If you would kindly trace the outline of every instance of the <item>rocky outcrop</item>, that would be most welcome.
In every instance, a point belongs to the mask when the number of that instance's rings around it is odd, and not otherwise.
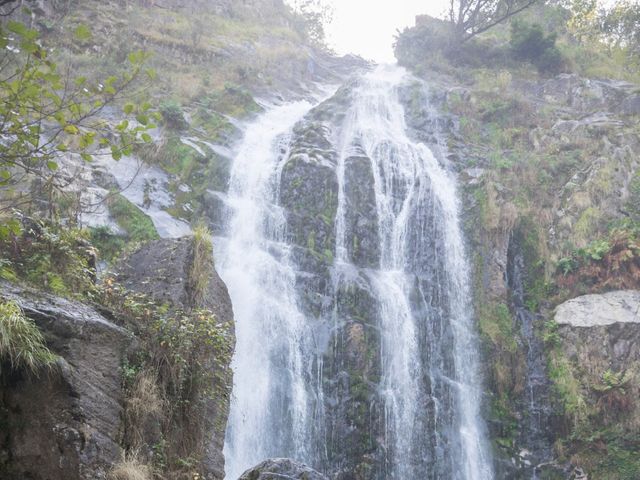
[[[624,478],[623,472],[638,472],[637,455],[631,453],[628,457],[618,456],[602,445],[618,442],[633,452],[640,432],[640,330],[640,291],[627,290],[581,296],[565,302],[556,308],[554,319],[557,326],[558,347],[551,355],[551,363],[559,397],[565,408],[565,422],[579,424],[575,438],[564,442],[574,465],[583,469],[589,478]],[[563,429],[561,422],[556,428]],[[613,454],[615,461],[610,460]]]
[[[600,294],[586,295],[572,299],[558,306],[555,313],[555,320],[559,325],[571,327],[582,327],[589,328],[610,326],[616,324],[640,324],[640,292],[632,290],[626,291],[617,291]]]
[[[630,290],[580,296],[566,302],[557,307],[554,318],[559,327],[558,331],[563,340],[563,350],[567,358],[577,363],[597,382],[600,376],[608,369],[615,371],[631,370],[640,365],[640,292]]]
[[[215,270],[211,268],[206,290],[199,301],[194,300],[193,288],[191,284],[191,271],[194,259],[193,247],[194,243],[193,238],[187,237],[176,240],[166,239],[151,242],[129,256],[120,266],[118,279],[127,289],[144,294],[159,303],[168,304],[170,308],[188,311],[195,308],[211,310],[230,341],[229,349],[233,349],[234,330],[232,304],[226,286]],[[206,360],[206,368],[213,370],[211,390],[217,394],[211,395],[205,392],[206,398],[200,400],[204,403],[202,414],[197,418],[185,419],[186,425],[185,429],[189,430],[189,423],[194,422],[199,425],[193,425],[205,441],[205,452],[203,461],[207,474],[206,478],[219,479],[224,478],[224,456],[222,452],[229,409],[230,397],[229,393],[232,383],[232,373],[228,366],[230,351],[221,358],[211,358]]]
[[[4,298],[18,303],[29,318],[33,319],[44,334],[48,346],[59,358],[54,369],[35,378],[15,373],[6,378],[4,367],[0,393],[0,415],[3,426],[0,436],[0,476],[8,480],[51,480],[102,479],[113,464],[121,459],[120,437],[123,400],[122,380],[120,367],[123,356],[134,340],[131,333],[89,306],[3,282],[0,286]]]
[[[257,466],[247,471],[241,476],[239,480],[328,480],[327,477],[310,468],[305,465],[301,464],[289,459],[280,458],[278,459],[270,459],[263,462]]]
[[[175,307],[184,308],[196,307],[210,309],[231,334],[233,332],[233,315],[231,301],[225,284],[214,269],[211,272],[207,288],[200,305],[193,305],[192,294],[189,281],[193,255],[193,241],[191,237],[184,237],[176,240],[170,239],[164,239],[151,242],[129,256],[119,265],[118,282],[130,290],[145,294],[159,303],[167,302]]]
[[[127,427],[124,407],[127,403],[123,363],[126,359],[139,358],[144,340],[138,333],[140,326],[129,324],[106,309],[97,310],[85,304],[2,282],[0,298],[17,302],[29,318],[33,319],[44,334],[47,345],[59,357],[55,369],[38,377],[26,376],[17,371],[8,376],[3,365],[0,389],[0,477],[9,480],[61,480],[104,479],[113,466],[123,458],[123,444]],[[153,242],[133,253],[122,267],[120,279],[130,290],[145,294],[157,302],[176,310],[189,311],[193,308],[206,308],[214,314],[229,341],[228,349],[233,348],[233,313],[226,287],[215,271],[211,269],[207,289],[199,303],[195,304],[190,291],[189,274],[193,259],[191,238]],[[191,421],[198,422],[198,429],[187,430],[202,435],[203,449],[201,460],[205,479],[224,479],[224,458],[222,451],[229,406],[229,392],[232,380],[228,363],[231,352],[222,352],[220,358],[206,358],[204,367],[213,371],[211,386],[201,393],[204,398],[194,398],[193,402],[203,405],[203,416],[183,421],[183,428]],[[164,443],[181,442],[178,431],[173,437],[171,431],[162,438]],[[152,434],[157,438],[157,426]]]

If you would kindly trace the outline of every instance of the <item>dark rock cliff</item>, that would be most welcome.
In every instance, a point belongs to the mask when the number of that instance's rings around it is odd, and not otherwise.
[[[125,352],[134,345],[135,339],[132,334],[89,306],[2,282],[2,298],[16,301],[44,333],[48,345],[60,358],[51,372],[42,373],[39,378],[14,374],[3,378],[1,393],[3,426],[0,447],[3,478],[19,480],[26,478],[59,480],[93,478],[104,478],[112,465],[120,460],[121,450],[119,442],[124,399],[120,365]]]
[[[124,458],[125,412],[126,399],[124,361],[140,354],[142,341],[138,336],[138,329],[124,324],[122,319],[105,309],[98,310],[81,302],[59,298],[45,293],[3,282],[0,295],[6,300],[15,300],[44,333],[47,345],[59,358],[53,369],[36,377],[14,373],[6,376],[4,367],[0,395],[0,416],[3,426],[0,438],[0,471],[2,478],[12,479],[55,480],[105,479],[110,469]],[[189,269],[193,259],[191,238],[154,242],[131,255],[122,269],[121,278],[129,290],[145,294],[157,302],[181,309],[196,307],[188,292]],[[229,404],[229,394],[211,395],[193,401],[204,402],[204,422],[200,417],[192,419],[201,423],[196,431],[202,437],[205,449],[201,461],[205,479],[220,479],[224,478],[224,459],[222,449]],[[226,287],[213,269],[210,273],[206,294],[199,307],[211,310],[233,345],[233,313]],[[232,380],[228,363],[230,356],[224,355],[224,359],[207,357],[205,367],[214,371],[212,389],[216,392],[229,392]],[[184,442],[178,433],[165,435],[164,442]],[[188,421],[182,426],[188,430]]]

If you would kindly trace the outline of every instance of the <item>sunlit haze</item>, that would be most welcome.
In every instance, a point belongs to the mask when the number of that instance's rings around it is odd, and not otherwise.
[[[333,5],[334,10],[333,21],[327,28],[327,34],[330,45],[338,54],[354,53],[379,62],[394,62],[392,43],[397,30],[401,30],[405,27],[414,25],[416,15],[425,13],[434,16],[440,16],[447,8],[448,0],[327,0],[327,4]]]

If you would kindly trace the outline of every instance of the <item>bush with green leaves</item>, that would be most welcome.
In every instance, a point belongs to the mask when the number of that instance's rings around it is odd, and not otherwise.
[[[131,154],[135,144],[151,142],[147,129],[153,128],[151,106],[148,102],[132,103],[131,98],[143,98],[142,90],[136,91],[137,86],[146,79],[153,79],[156,73],[144,67],[148,56],[143,52],[129,53],[127,67],[120,76],[113,75],[98,81],[91,81],[85,76],[73,77],[55,62],[42,42],[37,31],[15,20],[0,24],[0,50],[4,51],[0,69],[0,136],[3,140],[0,144],[0,188],[3,194],[0,198],[0,216],[9,217],[12,209],[21,208],[34,200],[32,193],[18,186],[37,179],[44,192],[41,199],[51,204],[54,191],[63,192],[69,181],[59,170],[59,157],[64,154],[76,154],[87,162],[97,155],[110,155],[115,159]],[[122,105],[123,121],[107,120],[105,109]],[[76,41],[82,42],[92,35],[88,27],[80,26],[75,31]]]
[[[511,23],[511,32],[510,47],[513,54],[516,59],[533,63],[541,73],[558,73],[561,69],[564,63],[562,55],[556,46],[556,41],[557,35],[553,33],[547,35],[540,24],[531,24],[516,20]]]
[[[164,124],[169,128],[175,130],[185,130],[189,126],[184,116],[183,108],[174,100],[168,100],[160,104],[159,109]]]
[[[12,301],[1,301],[0,306],[0,375],[2,371],[1,366],[8,364],[12,370],[25,371],[32,374],[36,374],[46,367],[50,367],[55,362],[56,356],[46,347],[43,335],[33,321],[25,316],[19,305]]]
[[[128,240],[141,243],[160,238],[154,225],[151,219],[142,211],[121,194],[115,194],[109,198],[108,205],[110,214],[115,220],[119,227],[126,232],[126,236]]]
[[[59,295],[72,296],[84,296],[95,291],[94,279],[96,274],[95,267],[96,253],[89,240],[89,232],[83,229],[66,227],[53,222],[23,217],[21,229],[4,238],[0,237],[0,252],[4,252],[0,258],[0,276],[6,280],[15,281],[22,281],[47,290]]]

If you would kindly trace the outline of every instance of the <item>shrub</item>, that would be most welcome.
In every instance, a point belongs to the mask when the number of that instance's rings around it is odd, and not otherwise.
[[[23,370],[33,374],[37,373],[43,368],[52,365],[57,357],[45,346],[43,335],[33,321],[26,317],[19,306],[13,301],[0,303],[0,358],[3,363],[8,362],[13,370]]]
[[[118,257],[125,247],[126,243],[123,237],[111,231],[110,227],[106,226],[101,226],[90,229],[90,234],[91,242],[97,249],[100,255],[100,258],[107,261],[112,261]]]
[[[545,34],[541,25],[537,24],[530,24],[515,20],[511,25],[511,32],[510,47],[513,54],[516,59],[533,63],[540,72],[549,73],[558,73],[562,68],[564,61],[562,55],[556,46],[555,42],[557,37],[555,33],[547,35]]]
[[[0,273],[2,277],[11,280],[25,280],[29,283],[59,295],[84,295],[94,290],[96,252],[88,240],[88,231],[26,217],[21,220],[23,225],[18,234],[12,233],[6,238],[0,238],[0,251],[6,252],[5,257],[0,263]]]
[[[169,128],[175,130],[185,130],[190,126],[186,120],[181,106],[175,100],[169,100],[160,104],[159,110],[165,125]]]

